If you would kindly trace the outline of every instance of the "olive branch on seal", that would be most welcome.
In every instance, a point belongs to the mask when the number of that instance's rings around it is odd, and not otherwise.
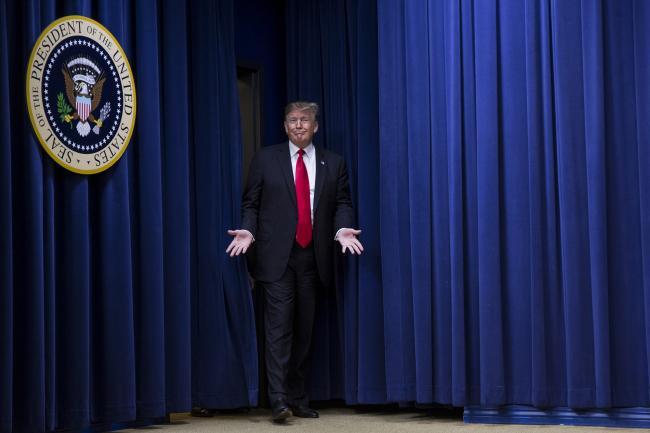
[[[60,115],[61,122],[70,123],[70,128],[72,128],[72,123],[67,120],[66,119],[72,111],[72,109],[67,103],[64,98],[63,92],[59,92],[57,96],[57,110]]]

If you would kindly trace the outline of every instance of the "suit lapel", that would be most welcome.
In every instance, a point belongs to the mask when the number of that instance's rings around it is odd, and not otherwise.
[[[288,143],[284,146],[279,146],[278,151],[276,155],[280,169],[285,180],[293,205],[297,210],[296,200],[296,196],[295,185],[293,177],[293,172],[291,164],[291,156],[289,150],[289,145]]]
[[[314,212],[317,208],[319,199],[321,195],[325,179],[326,179],[328,170],[327,167],[327,162],[324,156],[323,152],[320,151],[318,147],[315,147],[315,165],[316,177],[314,199]]]

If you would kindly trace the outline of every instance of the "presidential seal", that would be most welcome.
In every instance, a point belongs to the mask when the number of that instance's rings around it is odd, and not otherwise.
[[[104,171],[117,162],[128,146],[134,128],[136,108],[136,94],[132,71],[122,48],[112,34],[98,22],[83,16],[66,16],[53,22],[41,33],[34,46],[29,60],[26,83],[27,101],[30,120],[42,147],[61,166],[76,173],[91,174]]]

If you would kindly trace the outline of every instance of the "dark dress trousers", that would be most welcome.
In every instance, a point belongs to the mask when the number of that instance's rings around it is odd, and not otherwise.
[[[321,286],[327,288],[333,286],[334,256],[338,243],[333,239],[338,229],[355,227],[346,166],[342,157],[319,147],[315,148],[316,177],[315,181],[312,242],[306,249],[295,243],[296,228],[298,220],[296,194],[289,144],[285,143],[260,149],[251,163],[242,201],[242,228],[251,232],[255,240],[246,254],[251,275],[264,289],[265,299],[264,314],[268,386],[271,403],[285,397],[291,405],[299,406],[308,404],[304,389],[317,289]]]

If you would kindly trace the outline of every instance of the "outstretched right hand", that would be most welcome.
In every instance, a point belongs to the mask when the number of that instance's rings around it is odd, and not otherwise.
[[[228,230],[228,234],[234,237],[234,238],[226,249],[226,253],[230,255],[231,257],[246,253],[246,252],[253,240],[253,236],[249,231],[245,230]]]

